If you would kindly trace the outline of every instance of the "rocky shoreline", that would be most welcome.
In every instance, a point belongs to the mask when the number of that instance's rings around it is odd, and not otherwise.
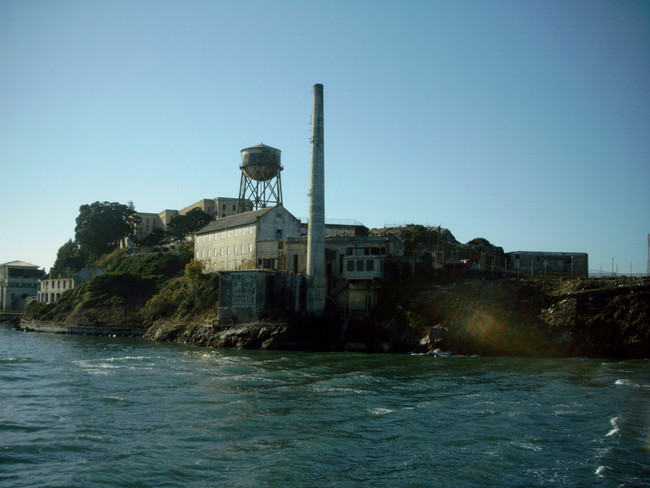
[[[648,358],[650,354],[650,279],[630,279],[516,280],[512,279],[492,280],[472,279],[441,283],[425,278],[411,279],[387,284],[380,305],[373,316],[363,319],[344,317],[317,319],[297,315],[273,321],[242,324],[227,328],[215,327],[213,316],[157,320],[146,327],[131,319],[126,327],[118,318],[126,315],[111,308],[111,319],[94,317],[94,325],[84,326],[68,322],[52,322],[23,319],[18,329],[44,332],[142,336],[153,341],[176,342],[200,346],[245,349],[306,350],[400,353],[427,353],[451,351],[455,354],[526,356],[616,358]],[[83,316],[94,316],[90,308]]]
[[[84,325],[72,325],[47,321],[27,320],[24,319],[14,326],[15,329],[27,332],[49,333],[58,334],[85,335],[132,337],[142,337],[145,333],[147,329],[138,328],[113,326],[115,327]]]

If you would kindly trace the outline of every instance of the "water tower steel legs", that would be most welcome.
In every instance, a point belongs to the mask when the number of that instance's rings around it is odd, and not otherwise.
[[[323,84],[315,84],[313,88],[313,103],[311,153],[311,182],[309,206],[308,238],[307,251],[307,273],[309,286],[307,305],[308,311],[316,315],[322,315],[325,310],[327,287],[325,271],[325,241],[324,237],[325,215],[324,188],[324,121],[323,98]]]

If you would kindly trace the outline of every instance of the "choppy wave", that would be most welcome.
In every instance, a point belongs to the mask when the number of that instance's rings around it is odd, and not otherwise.
[[[0,331],[0,484],[18,488],[38,486],[184,486],[283,487],[429,486],[478,487],[507,486],[650,486],[647,479],[650,399],[647,391],[648,363],[452,357],[437,362],[426,356],[301,353],[214,350],[155,344],[135,339],[84,337],[56,337]]]
[[[646,389],[650,389],[650,385],[646,384],[637,383],[632,381],[629,379],[617,379],[615,382],[616,385],[621,386],[625,386],[633,388]]]

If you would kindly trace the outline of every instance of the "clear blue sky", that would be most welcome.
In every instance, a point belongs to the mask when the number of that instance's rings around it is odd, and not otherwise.
[[[262,142],[282,150],[284,204],[296,216],[306,218],[308,205],[311,99],[312,84],[324,83],[325,109],[326,217],[358,220],[370,227],[409,222],[446,227],[463,243],[480,236],[507,250],[589,252],[591,269],[612,272],[612,257],[619,272],[646,272],[650,208],[650,2],[618,0],[372,1],[332,0],[324,1],[2,0],[0,10],[0,262],[23,260],[50,269],[59,247],[73,236],[79,205],[100,201],[133,202],[140,212],[182,208],[200,199],[238,195],[240,149]]]

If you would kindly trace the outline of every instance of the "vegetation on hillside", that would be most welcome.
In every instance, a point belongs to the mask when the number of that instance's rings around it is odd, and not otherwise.
[[[126,269],[116,269],[117,264],[127,255],[125,248],[120,247],[120,243],[129,241],[131,249],[149,251],[167,250],[171,247],[180,247],[182,251],[186,237],[203,227],[212,220],[211,216],[198,208],[194,208],[184,215],[179,215],[171,220],[167,231],[157,228],[141,240],[136,239],[135,234],[140,219],[131,202],[127,205],[114,202],[96,202],[80,206],[75,229],[75,240],[70,239],[59,248],[56,260],[50,271],[50,277],[72,276],[87,266],[97,265],[110,272],[117,271],[130,272]],[[163,267],[158,273],[153,270],[137,269],[132,272],[149,276],[159,275],[168,276],[170,271],[165,268],[169,267],[177,269],[171,257],[166,264],[155,264]],[[138,263],[138,265],[146,267],[159,258],[155,258],[147,263]],[[134,266],[132,261],[127,267]]]
[[[112,325],[136,327],[144,327],[159,319],[173,319],[194,320],[214,312],[218,290],[218,274],[203,274],[201,264],[192,260],[192,254],[187,250],[175,253],[161,252],[132,256],[119,248],[101,259],[107,273],[64,293],[58,301],[50,304],[33,302],[26,307],[25,319],[73,323],[84,325]]]

